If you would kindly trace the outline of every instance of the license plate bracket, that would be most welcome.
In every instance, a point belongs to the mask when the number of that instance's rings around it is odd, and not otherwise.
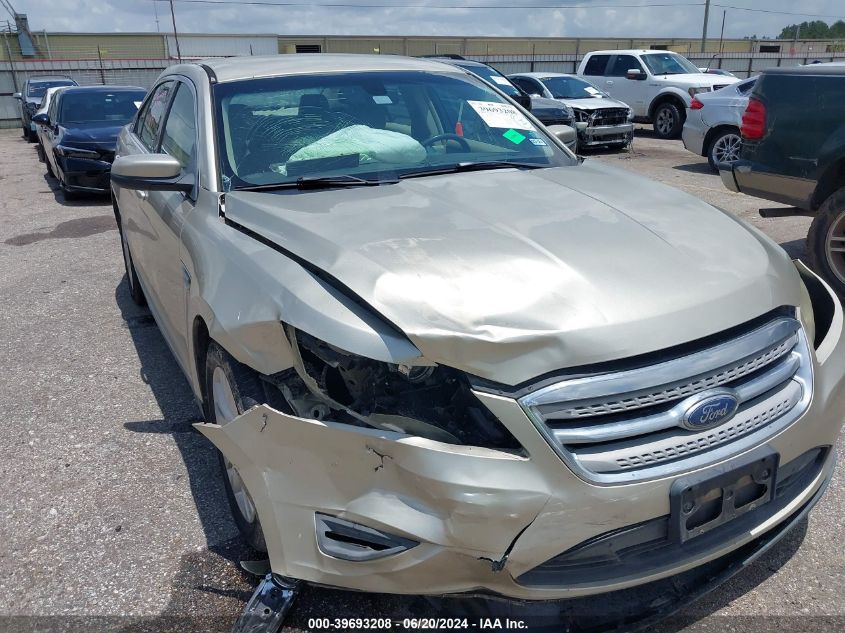
[[[769,449],[760,449],[750,454],[738,464],[734,462],[718,469],[716,473],[712,470],[675,480],[670,490],[670,536],[677,542],[681,543],[706,533],[748,512],[755,510],[773,499],[779,454]]]

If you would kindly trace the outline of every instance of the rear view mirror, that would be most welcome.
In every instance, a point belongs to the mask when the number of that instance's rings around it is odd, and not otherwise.
[[[526,94],[520,92],[519,94],[513,96],[512,98],[524,108],[529,111],[531,110],[531,97]]]
[[[626,73],[626,78],[630,80],[645,80],[646,76],[644,72],[640,69],[629,69]]]
[[[50,124],[49,116],[45,113],[41,113],[33,116],[32,119],[33,122],[39,124],[49,126]]]
[[[189,177],[183,177],[181,165],[176,159],[166,154],[147,154],[117,157],[111,168],[111,179],[114,184],[128,189],[147,190],[179,191],[190,192],[194,185],[193,180]]]
[[[22,99],[22,95],[20,92],[16,92],[12,94],[13,98],[17,100],[21,100]]]

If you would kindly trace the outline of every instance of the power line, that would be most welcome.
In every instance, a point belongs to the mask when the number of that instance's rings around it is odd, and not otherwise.
[[[817,14],[794,12],[782,11],[771,9],[765,9],[751,8],[731,5],[717,4],[714,3],[712,6],[728,9],[771,14],[784,15],[799,17],[811,17],[824,18],[841,19],[845,20],[845,15]]]
[[[302,0],[171,0],[175,3],[186,4],[284,7],[323,8],[370,9],[413,9],[448,10],[560,10],[571,9],[618,9],[683,8],[705,6],[705,1],[670,3],[634,3],[626,2],[610,4],[518,4],[459,4],[443,5],[421,4],[397,4],[370,2],[359,3],[348,1],[310,2]],[[845,19],[844,15],[805,13],[756,8],[714,3],[710,6],[748,12],[805,17]],[[170,0],[152,0],[156,2],[167,2]]]
[[[381,8],[404,9],[465,10],[506,10],[529,9],[538,10],[638,8],[643,9],[655,7],[689,7],[704,6],[705,2],[660,3],[616,4],[590,4],[496,5],[480,4],[464,5],[441,5],[419,4],[415,5],[403,4],[331,2],[280,1],[270,0],[266,1],[254,0],[172,0],[174,3],[249,6],[292,7],[358,8],[365,9]],[[167,2],[170,0],[153,0],[157,2]]]

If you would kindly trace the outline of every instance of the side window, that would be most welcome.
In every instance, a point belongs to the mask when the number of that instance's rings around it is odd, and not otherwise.
[[[606,74],[607,76],[622,77],[626,76],[628,70],[636,69],[644,72],[642,66],[634,55],[616,55],[614,60],[611,64]]]
[[[165,122],[161,143],[161,150],[178,160],[185,170],[194,165],[196,141],[196,118],[193,94],[186,84],[180,83],[177,90]]]
[[[538,81],[525,77],[517,77],[513,78],[513,82],[527,93],[530,94],[543,94],[543,90]]]
[[[605,69],[609,61],[610,55],[592,55],[585,66],[583,74],[589,76],[601,76],[605,74]]]
[[[157,87],[148,102],[142,115],[139,120],[140,124],[138,130],[138,134],[143,144],[151,151],[155,151],[161,123],[168,104],[170,95],[174,88],[174,82],[170,81],[162,84]]]

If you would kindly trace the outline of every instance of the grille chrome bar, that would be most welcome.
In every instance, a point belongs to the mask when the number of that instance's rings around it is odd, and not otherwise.
[[[678,426],[685,412],[700,396],[695,394],[680,401],[669,410],[648,416],[607,423],[596,426],[554,426],[552,432],[556,440],[563,444],[600,442],[649,433]],[[777,365],[771,372],[753,379],[730,391],[736,396],[740,404],[750,401],[792,377],[800,366],[800,355],[792,353]]]
[[[520,401],[523,406],[534,409],[544,420],[589,415],[601,415],[650,406],[719,386],[749,373],[785,354],[795,342],[795,337],[798,326],[794,319],[781,318],[733,340],[697,353],[643,368],[560,382],[553,384],[524,396]],[[591,402],[596,411],[582,414],[576,411],[577,406],[590,406]],[[614,399],[608,397],[617,395],[626,397]],[[690,377],[679,381],[678,376]]]
[[[698,350],[687,355],[650,366],[558,382],[526,395],[518,401],[531,420],[573,471],[587,481],[607,484],[651,479],[674,474],[727,458],[762,442],[798,419],[809,404],[812,391],[812,366],[808,343],[800,324],[795,318],[780,317],[729,341]],[[735,414],[725,424],[706,430],[688,430],[680,425],[687,411],[708,396],[725,393],[735,396],[739,404]]]

